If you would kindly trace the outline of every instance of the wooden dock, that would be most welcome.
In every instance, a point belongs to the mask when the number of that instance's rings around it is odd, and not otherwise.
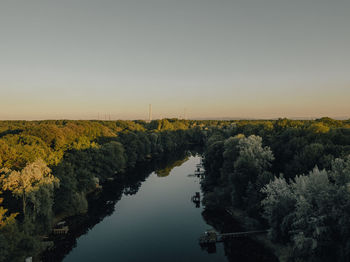
[[[240,237],[245,237],[250,235],[267,233],[269,231],[267,230],[246,231],[242,232],[222,233],[217,233],[217,232],[213,230],[209,230],[204,233],[199,239],[199,244],[203,246],[203,245],[207,245],[214,244],[218,242],[223,242],[226,240],[228,240]]]
[[[67,234],[69,230],[69,228],[65,221],[63,221],[58,223],[57,223],[54,229],[53,230],[53,234],[56,235],[60,235]]]
[[[54,228],[53,230],[53,234],[58,235],[67,234],[69,230],[68,226],[65,226],[61,228]]]
[[[195,171],[195,174],[193,174],[197,177],[201,177],[201,178],[204,176],[204,172],[199,171]]]
[[[192,175],[187,175],[190,176],[194,176],[199,178],[203,178],[205,173],[205,169],[203,168],[203,164],[201,163],[197,164],[196,163],[196,167],[194,175],[190,174]]]

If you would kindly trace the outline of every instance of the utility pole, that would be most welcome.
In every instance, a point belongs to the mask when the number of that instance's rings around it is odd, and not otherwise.
[[[153,105],[149,104],[149,119],[148,119],[150,123],[152,120],[152,106]]]

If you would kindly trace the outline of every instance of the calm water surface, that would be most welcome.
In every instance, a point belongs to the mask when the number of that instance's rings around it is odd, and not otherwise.
[[[222,244],[218,244],[216,253],[210,254],[200,248],[198,238],[204,231],[211,227],[204,220],[201,214],[202,207],[196,208],[190,197],[200,190],[199,178],[189,177],[188,174],[193,174],[196,166],[200,161],[200,157],[190,157],[188,161],[173,169],[167,177],[158,177],[156,173],[152,173],[142,184],[136,195],[124,195],[116,204],[114,213],[106,218],[77,240],[77,246],[65,257],[64,261],[121,261],[125,262],[142,261],[227,261]]]

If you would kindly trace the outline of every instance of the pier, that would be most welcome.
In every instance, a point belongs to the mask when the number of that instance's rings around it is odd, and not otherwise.
[[[202,162],[198,164],[196,164],[196,168],[194,174],[187,175],[190,177],[194,177],[203,178],[205,173],[205,170],[204,170]]]
[[[203,168],[202,164],[198,164],[196,165],[195,176],[199,177],[203,177],[204,176],[205,170]]]
[[[217,233],[217,232],[213,230],[209,230],[204,233],[199,239],[199,244],[202,246],[208,245],[215,244],[219,242],[223,242],[226,240],[228,240],[240,237],[245,237],[251,235],[267,233],[269,231],[267,230],[246,231],[242,232],[222,233]]]

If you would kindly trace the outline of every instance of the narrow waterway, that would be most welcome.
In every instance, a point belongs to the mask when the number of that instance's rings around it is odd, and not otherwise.
[[[241,227],[232,217],[222,210],[207,210],[191,201],[191,197],[197,192],[203,197],[200,187],[200,179],[193,175],[201,159],[197,156],[189,156],[189,152],[182,155],[176,155],[159,163],[149,163],[128,174],[121,181],[107,182],[102,192],[90,195],[88,213],[68,218],[67,222],[70,228],[68,235],[53,237],[54,247],[43,255],[42,260],[46,262],[75,261],[118,261],[125,262],[158,261],[176,262],[181,261],[252,261],[271,262],[278,261],[274,255],[262,245],[250,238],[244,237],[216,244],[216,250],[212,247],[208,250],[204,250],[199,246],[198,237],[207,230],[213,228],[221,232],[233,232],[242,231]]]
[[[65,257],[64,261],[162,261],[227,261],[222,244],[218,244],[216,252],[211,254],[201,249],[198,243],[198,237],[206,230],[211,227],[206,223],[201,215],[203,208],[196,208],[190,197],[200,190],[199,178],[187,175],[193,174],[197,164],[200,162],[200,158],[192,156],[180,166],[172,169],[168,176],[160,176],[154,172],[143,182],[138,192],[134,195],[122,195],[121,199],[115,204],[115,210],[110,216],[106,217],[85,234],[78,238],[76,247]]]

